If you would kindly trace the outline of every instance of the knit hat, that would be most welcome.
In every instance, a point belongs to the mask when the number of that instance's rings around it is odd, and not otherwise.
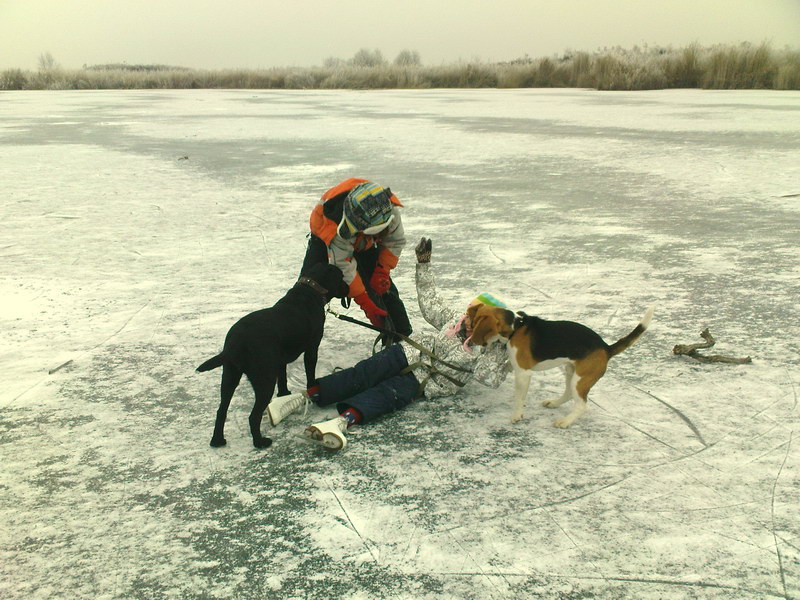
[[[507,308],[506,304],[488,292],[485,292],[480,294],[469,303],[469,306],[474,306],[478,304],[483,304],[489,306],[493,306],[503,308]]]
[[[338,229],[339,234],[345,239],[349,239],[358,232],[362,232],[368,235],[375,235],[387,227],[394,217],[392,212],[391,191],[371,182],[364,182],[353,187],[344,201],[343,217]]]

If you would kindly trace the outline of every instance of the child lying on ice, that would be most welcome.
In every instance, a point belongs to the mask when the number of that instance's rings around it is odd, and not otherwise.
[[[330,450],[341,450],[347,443],[346,432],[348,427],[373,421],[382,416],[404,408],[418,397],[435,398],[454,394],[471,380],[492,388],[498,388],[508,372],[508,358],[505,345],[499,342],[483,348],[469,346],[468,339],[472,332],[470,319],[466,312],[448,308],[437,294],[430,265],[432,242],[423,237],[415,249],[417,258],[416,273],[417,295],[422,317],[439,331],[417,344],[401,343],[391,345],[353,366],[317,379],[316,385],[303,392],[273,399],[268,408],[273,427],[287,416],[313,403],[319,407],[335,404],[340,416],[311,425],[305,429],[305,435]],[[478,303],[504,307],[503,303],[490,294],[484,292],[472,300],[467,308]]]

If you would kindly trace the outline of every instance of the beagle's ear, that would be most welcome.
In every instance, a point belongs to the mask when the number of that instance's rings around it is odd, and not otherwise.
[[[515,318],[514,314],[512,311],[505,309],[498,309],[498,332],[503,338],[509,339],[513,335]]]
[[[470,321],[474,323],[478,310],[483,306],[480,304],[476,304],[474,305],[470,305],[467,310],[466,314]]]
[[[473,320],[472,324],[473,326],[470,341],[476,345],[485,346],[488,340],[494,337],[498,334],[498,322],[495,316],[488,311],[480,311]]]

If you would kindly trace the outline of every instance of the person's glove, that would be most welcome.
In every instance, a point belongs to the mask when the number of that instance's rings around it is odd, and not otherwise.
[[[431,258],[432,248],[432,242],[429,238],[422,237],[415,249],[416,254],[418,263],[429,263]]]
[[[373,326],[383,327],[384,323],[383,317],[387,316],[387,312],[376,305],[368,295],[366,291],[354,298],[355,301],[362,309]]]
[[[389,270],[381,265],[377,265],[374,270],[370,280],[370,286],[378,295],[382,295],[389,291],[391,282],[389,274]]]

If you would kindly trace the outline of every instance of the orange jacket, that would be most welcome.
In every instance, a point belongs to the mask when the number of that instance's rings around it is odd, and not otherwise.
[[[369,180],[358,178],[349,178],[326,191],[312,211],[309,220],[311,233],[320,238],[328,248],[328,260],[342,270],[345,282],[350,285],[350,297],[356,297],[365,291],[365,285],[358,274],[353,258],[354,252],[367,250],[375,245],[379,247],[378,264],[391,271],[397,264],[405,241],[403,228],[398,208],[403,206],[394,194],[390,195],[395,217],[389,227],[375,236],[360,233],[347,241],[338,234],[338,227],[341,220],[344,198],[353,187]]]

